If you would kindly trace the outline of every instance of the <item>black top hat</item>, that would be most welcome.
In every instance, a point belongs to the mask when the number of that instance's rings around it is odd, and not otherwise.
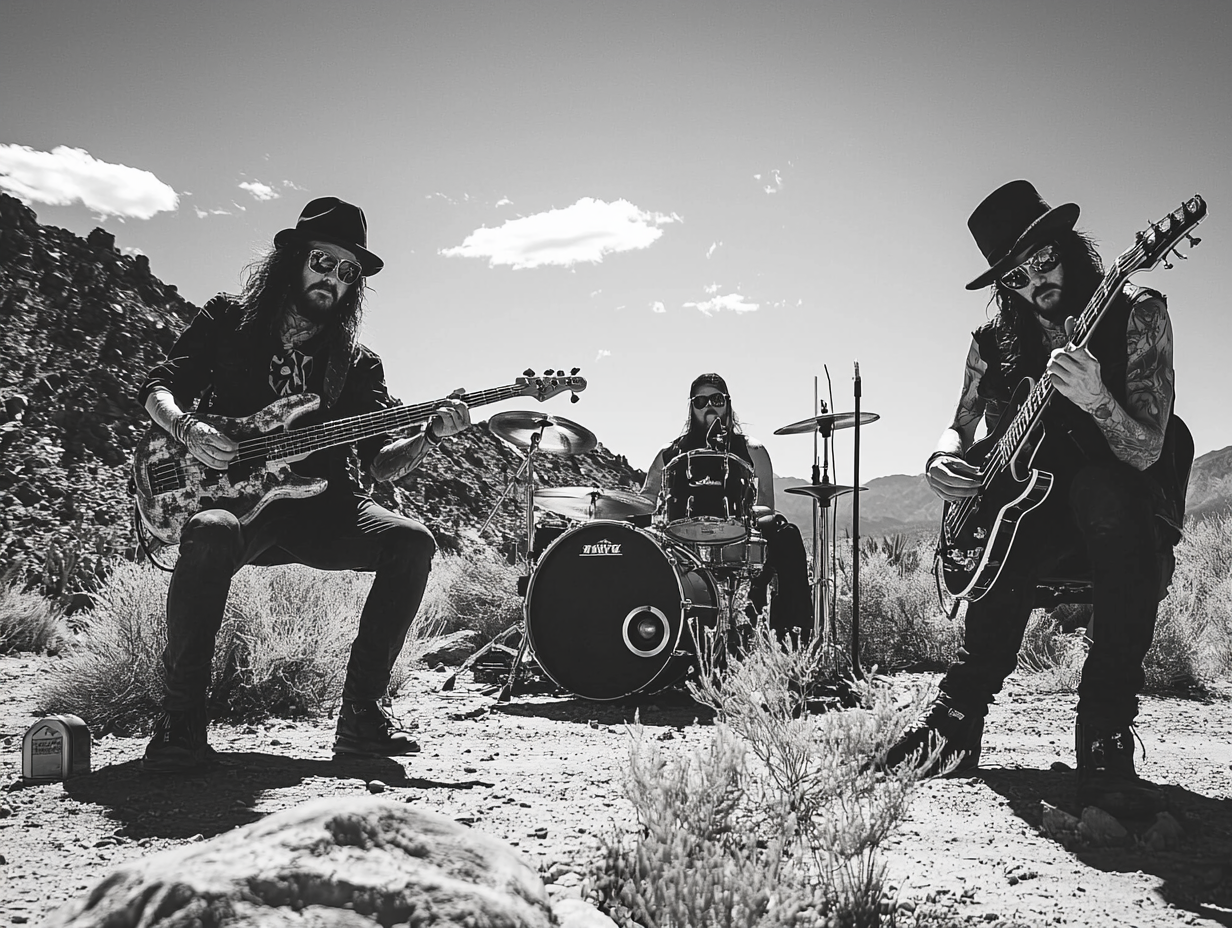
[[[366,220],[363,212],[359,207],[334,197],[322,197],[310,201],[304,208],[294,228],[282,230],[275,235],[274,242],[277,247],[293,241],[305,242],[314,240],[329,242],[345,247],[358,256],[364,276],[371,276],[383,269],[384,261],[365,248],[367,239]]]
[[[990,265],[989,269],[966,285],[966,289],[973,290],[987,286],[1006,272],[1024,261],[1036,247],[1048,241],[1056,232],[1072,230],[1080,211],[1078,205],[1070,202],[1052,209],[1040,196],[1033,185],[1025,180],[1015,180],[1004,185],[986,197],[970,216],[968,226],[978,246]]]

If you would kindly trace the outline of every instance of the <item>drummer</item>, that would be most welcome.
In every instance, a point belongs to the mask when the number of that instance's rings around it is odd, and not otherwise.
[[[657,454],[648,471],[641,494],[657,502],[662,489],[664,467],[681,453],[704,449],[726,451],[749,465],[756,479],[756,497],[753,513],[756,526],[766,540],[765,568],[750,584],[749,599],[758,613],[763,612],[767,599],[767,588],[772,576],[778,574],[778,590],[771,609],[770,626],[778,632],[796,631],[802,642],[807,640],[812,624],[811,596],[808,583],[806,555],[798,528],[774,510],[774,479],[770,456],[762,443],[744,433],[734,412],[725,379],[716,373],[703,373],[694,379],[690,387],[687,420],[681,435]]]

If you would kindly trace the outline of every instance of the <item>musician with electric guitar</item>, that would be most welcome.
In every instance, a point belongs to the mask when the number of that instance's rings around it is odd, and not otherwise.
[[[944,747],[929,774],[956,763],[958,771],[978,766],[987,707],[1013,670],[1040,580],[1076,567],[1092,581],[1093,636],[1080,681],[1075,736],[1079,801],[1118,815],[1146,814],[1164,809],[1164,793],[1135,772],[1132,728],[1144,679],[1142,663],[1153,637],[1157,607],[1171,577],[1171,549],[1179,537],[1192,443],[1181,420],[1173,414],[1174,386],[1172,331],[1164,295],[1128,283],[1129,274],[1165,261],[1178,244],[1206,214],[1200,196],[1140,233],[1135,244],[1105,273],[1088,237],[1074,230],[1080,207],[1070,202],[1052,209],[1027,180],[1008,183],[989,195],[970,216],[968,227],[990,267],[966,288],[991,287],[997,316],[974,332],[955,416],[926,464],[926,480],[947,503],[937,553],[938,579],[966,605],[964,644],[941,682],[939,699],[884,759],[889,767],[938,742]],[[975,441],[981,420],[987,436]]]
[[[335,197],[311,200],[293,227],[279,232],[267,256],[252,266],[239,297],[219,296],[207,303],[141,387],[140,398],[155,424],[134,455],[134,478],[141,522],[154,537],[180,548],[167,600],[166,693],[142,767],[155,772],[189,772],[211,763],[206,705],[217,631],[221,624],[232,577],[242,566],[302,563],[318,569],[375,572],[350,653],[334,745],[335,753],[390,755],[417,752],[420,747],[382,705],[392,670],[422,598],[436,545],[425,525],[381,507],[365,492],[360,467],[379,480],[396,481],[419,466],[433,445],[470,427],[469,406],[527,395],[542,398],[586,386],[579,377],[519,378],[513,385],[413,406],[398,406],[388,393],[380,357],[357,341],[366,279],[382,269],[383,261],[368,250],[363,210]]]

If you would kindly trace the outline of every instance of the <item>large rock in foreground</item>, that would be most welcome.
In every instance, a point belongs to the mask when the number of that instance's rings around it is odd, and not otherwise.
[[[229,928],[233,926],[295,926],[299,928],[372,928],[373,924],[434,928],[469,926],[476,928],[537,928],[554,924],[546,892],[536,872],[502,843],[437,814],[419,811],[403,803],[370,798],[317,800],[273,815],[205,842],[173,849],[123,867],[84,896],[53,911],[44,925],[78,928]]]

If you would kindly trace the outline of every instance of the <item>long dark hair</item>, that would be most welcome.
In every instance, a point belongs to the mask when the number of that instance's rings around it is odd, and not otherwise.
[[[310,249],[307,242],[294,241],[284,246],[273,248],[262,257],[255,260],[246,267],[244,285],[239,296],[242,311],[240,327],[262,335],[270,334],[285,302],[294,298],[302,280],[302,271]],[[345,345],[354,345],[362,319],[367,278],[361,277],[341,300],[330,328],[330,339]]]

